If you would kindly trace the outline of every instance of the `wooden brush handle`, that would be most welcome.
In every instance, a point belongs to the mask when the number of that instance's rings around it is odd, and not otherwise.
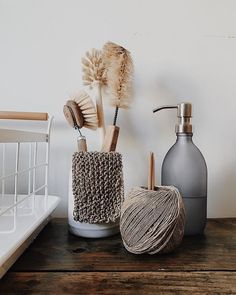
[[[0,119],[4,119],[21,120],[32,120],[47,121],[48,119],[48,113],[32,112],[23,112],[5,111],[0,111]]]
[[[97,82],[95,85],[97,92],[96,101],[96,105],[98,121],[98,127],[99,127],[102,139],[103,140],[104,140],[106,132],[105,123],[104,112],[103,108],[102,91],[101,87],[100,82]]]
[[[119,133],[120,128],[118,126],[110,125],[106,127],[106,132],[104,140],[102,147],[101,152],[106,152],[115,151],[118,139]]]
[[[148,190],[154,190],[155,184],[155,168],[154,157],[154,153],[152,152],[150,152],[149,159],[149,166],[148,183]]]
[[[79,152],[82,151],[87,152],[87,145],[85,136],[80,136],[79,138],[78,136],[77,143],[78,150]]]

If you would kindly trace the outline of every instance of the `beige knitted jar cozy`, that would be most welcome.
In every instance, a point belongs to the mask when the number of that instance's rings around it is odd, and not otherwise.
[[[120,215],[121,204],[122,204],[124,197],[122,155],[117,152],[81,152],[73,153],[72,166],[72,186],[74,198],[74,220],[76,221],[92,223],[109,222],[115,222]]]

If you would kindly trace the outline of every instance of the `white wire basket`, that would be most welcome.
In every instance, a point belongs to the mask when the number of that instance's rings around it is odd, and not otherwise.
[[[53,117],[49,117],[47,113],[4,112],[0,112],[0,119],[15,120],[9,121],[11,126],[16,124],[16,120],[31,120],[31,126],[33,121],[45,121],[48,129],[44,132],[20,130],[0,128],[0,279],[17,259],[36,237],[50,219],[50,215],[55,209],[59,202],[59,196],[48,195],[48,190],[50,135],[51,128]]]

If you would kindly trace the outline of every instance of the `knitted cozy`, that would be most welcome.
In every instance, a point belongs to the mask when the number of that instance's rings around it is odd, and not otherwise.
[[[75,221],[92,223],[107,222],[115,222],[120,215],[121,204],[122,204],[124,197],[122,157],[120,153],[114,152],[85,152],[81,151],[73,154],[72,165],[72,186],[74,198],[74,211],[73,213]]]

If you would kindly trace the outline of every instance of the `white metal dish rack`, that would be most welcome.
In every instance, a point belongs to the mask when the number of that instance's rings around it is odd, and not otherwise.
[[[51,214],[59,202],[59,197],[48,195],[48,186],[50,135],[52,120],[47,113],[4,112],[0,112],[0,119],[15,120],[28,120],[47,121],[47,132],[31,132],[22,130],[6,129],[0,128],[0,204],[0,279],[10,267],[36,237],[49,220]],[[43,151],[40,155],[45,160],[39,161],[39,144]],[[21,156],[24,150],[24,154],[21,158]],[[38,185],[41,180],[42,184]],[[40,170],[40,175],[37,170]]]

